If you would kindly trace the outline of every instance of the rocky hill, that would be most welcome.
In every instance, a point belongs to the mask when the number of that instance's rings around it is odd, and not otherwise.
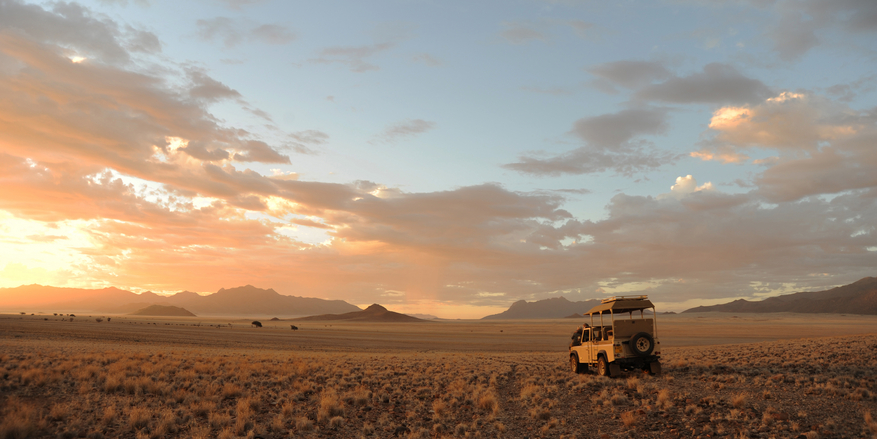
[[[584,301],[571,302],[564,297],[558,297],[531,302],[527,302],[523,300],[513,303],[508,310],[501,313],[487,316],[482,319],[541,319],[564,318],[574,314],[584,314],[601,301],[597,299]]]
[[[307,317],[297,320],[306,321],[345,321],[368,322],[426,322],[426,320],[387,310],[386,308],[378,304],[374,304],[362,311],[340,314],[331,314]]]
[[[812,313],[836,313],[877,315],[877,277],[866,277],[854,283],[824,291],[808,292],[802,292],[769,298],[759,301],[748,301],[744,299],[739,299],[728,303],[711,306],[702,306],[686,310],[685,313],[702,312],[770,313],[777,312]]]
[[[138,316],[162,316],[185,317],[192,317],[197,316],[186,309],[174,306],[151,305],[127,315]]]
[[[116,288],[86,289],[61,288],[38,285],[27,285],[14,288],[0,288],[0,307],[7,312],[41,311],[46,312],[95,312],[127,314],[152,305],[174,306],[184,308],[199,315],[272,315],[297,316],[360,311],[361,309],[344,301],[282,295],[271,289],[263,289],[248,285],[240,287],[220,290],[216,293],[204,296],[191,292],[185,291],[169,296],[164,296],[149,292],[138,294]]]

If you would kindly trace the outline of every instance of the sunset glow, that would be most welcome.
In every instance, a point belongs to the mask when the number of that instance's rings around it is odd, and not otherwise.
[[[250,284],[289,295],[343,300],[358,305],[380,303],[398,310],[450,318],[476,318],[501,311],[516,301],[563,296],[572,301],[647,291],[668,310],[735,298],[832,287],[873,275],[877,262],[877,128],[872,27],[855,32],[846,24],[857,11],[852,4],[826,6],[808,35],[781,33],[776,27],[798,17],[786,3],[605,5],[534,1],[505,5],[504,11],[458,2],[371,7],[365,3],[208,2],[179,12],[173,3],[82,1],[63,6],[20,0],[0,1],[0,107],[0,288],[31,284],[86,288],[207,292]]]

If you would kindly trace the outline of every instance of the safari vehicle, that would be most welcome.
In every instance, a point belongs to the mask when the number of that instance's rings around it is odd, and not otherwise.
[[[661,373],[660,356],[660,344],[657,338],[655,306],[644,296],[617,296],[604,299],[584,315],[586,322],[573,334],[569,350],[569,360],[573,373],[585,373],[589,366],[595,366],[599,376],[618,376],[622,370],[643,370],[653,374]]]

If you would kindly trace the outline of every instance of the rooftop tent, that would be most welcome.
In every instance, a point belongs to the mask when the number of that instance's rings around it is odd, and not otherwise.
[[[601,314],[608,311],[614,312],[630,312],[654,308],[652,302],[647,299],[647,296],[617,296],[601,300],[602,303],[594,307],[585,314]]]

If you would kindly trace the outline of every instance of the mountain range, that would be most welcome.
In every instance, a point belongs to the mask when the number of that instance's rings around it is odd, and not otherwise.
[[[362,309],[343,301],[282,295],[271,289],[262,289],[249,285],[227,289],[221,289],[215,293],[203,296],[193,292],[185,291],[168,296],[147,292],[139,294],[113,287],[101,289],[78,289],[43,286],[34,284],[11,288],[0,288],[0,308],[7,311],[78,312],[99,312],[111,314],[128,314],[153,305],[174,306],[184,308],[198,315],[267,315],[296,316],[354,312]]]
[[[877,315],[877,277],[866,277],[854,283],[823,291],[809,292],[801,292],[768,298],[760,301],[748,301],[744,299],[739,299],[728,303],[710,306],[704,306],[688,309],[683,313],[707,312],[764,313],[783,312],[806,313],[833,313]]]
[[[574,314],[582,314],[588,311],[596,305],[600,303],[600,299],[572,302],[564,297],[558,297],[531,302],[527,302],[523,300],[518,301],[512,304],[509,309],[501,313],[487,316],[482,318],[486,320],[501,319],[543,319],[564,318]]]

